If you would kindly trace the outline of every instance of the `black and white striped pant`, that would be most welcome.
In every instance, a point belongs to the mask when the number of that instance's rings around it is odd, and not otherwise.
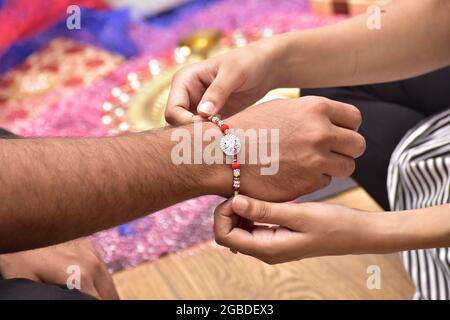
[[[418,77],[402,81],[374,85],[338,88],[302,90],[302,95],[317,95],[352,104],[359,108],[364,119],[360,131],[367,141],[367,149],[364,155],[358,159],[354,178],[385,210],[389,210],[391,204],[393,210],[411,209],[449,203],[450,177],[450,67]],[[405,265],[416,288],[415,299],[450,299],[450,248],[415,250],[401,253]],[[392,155],[392,162],[389,166]]]

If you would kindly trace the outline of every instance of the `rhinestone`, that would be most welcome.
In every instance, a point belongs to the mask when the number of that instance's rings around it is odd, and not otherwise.
[[[187,58],[190,54],[191,53],[191,49],[190,48],[186,46],[181,46],[183,47],[179,47],[175,48],[174,53],[175,61],[179,64],[181,64],[185,62]]]
[[[129,99],[129,95],[125,93],[122,93],[119,98],[122,103],[128,103],[130,98]]]
[[[112,89],[111,93],[114,97],[118,98],[121,94],[122,93],[120,88],[119,88],[116,87]]]
[[[106,115],[102,117],[101,120],[103,124],[108,125],[112,123],[112,117],[110,115]]]
[[[102,108],[103,110],[108,112],[112,110],[113,109],[113,105],[109,102],[105,102],[104,104],[103,102]]]
[[[118,117],[120,117],[124,116],[125,112],[124,109],[120,108],[116,108],[114,111],[114,114]]]
[[[155,59],[151,59],[149,62],[149,70],[151,74],[151,75],[156,76],[154,75],[159,75],[161,71],[161,67],[159,61]]]
[[[129,128],[129,124],[126,122],[122,122],[121,124],[120,122],[119,129],[122,131],[127,131]]]
[[[233,42],[236,47],[240,47],[245,46],[248,42],[246,38],[244,33],[240,31],[235,31],[232,36]]]
[[[273,36],[275,32],[274,31],[272,28],[267,27],[263,29],[262,33],[262,37],[268,38]]]
[[[137,90],[139,89],[141,85],[139,81],[134,81],[136,82],[131,82],[130,85],[133,90]]]
[[[138,82],[139,80],[138,74],[134,72],[130,72],[127,77],[129,82],[131,83],[134,82]]]

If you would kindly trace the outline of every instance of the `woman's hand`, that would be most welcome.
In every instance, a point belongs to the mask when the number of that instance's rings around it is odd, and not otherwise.
[[[251,105],[260,99],[270,90],[274,88],[274,81],[276,77],[276,53],[273,44],[269,44],[270,39],[264,39],[244,47],[235,49],[227,53],[208,60],[187,66],[178,71],[173,78],[166,111],[166,121],[173,125],[187,124],[203,117],[220,113],[226,116],[233,114]]]
[[[81,291],[91,295],[99,299],[119,299],[111,276],[104,263],[92,244],[87,238],[77,240],[44,248],[8,254],[0,255],[0,273],[5,279],[20,278],[24,278],[43,283],[65,285],[69,276],[67,272],[67,268],[72,265],[76,265],[80,267],[81,273],[80,286],[81,284]]]
[[[216,243],[228,247],[233,251],[252,256],[270,264],[280,263],[319,256],[371,253],[380,253],[387,252],[397,244],[393,238],[389,238],[395,225],[388,215],[395,218],[396,214],[386,213],[369,213],[337,205],[317,203],[290,204],[286,203],[274,203],[264,202],[240,195],[223,203],[215,209],[214,219]],[[389,239],[394,242],[389,245]]]

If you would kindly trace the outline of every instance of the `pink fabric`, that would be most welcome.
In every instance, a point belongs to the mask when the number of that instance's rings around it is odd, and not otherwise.
[[[0,11],[0,54],[13,43],[25,37],[27,37],[50,26],[66,15],[67,8],[75,2],[71,0],[5,0]],[[79,6],[83,6],[100,9],[106,7],[102,0],[79,0],[75,3]]]

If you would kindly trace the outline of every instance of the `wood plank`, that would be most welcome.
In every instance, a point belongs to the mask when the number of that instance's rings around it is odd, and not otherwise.
[[[235,255],[212,243],[208,243],[191,250],[171,255],[156,262],[157,268],[179,297],[183,299],[410,299],[413,293],[413,289],[397,255],[370,255],[316,258],[272,266],[263,263],[253,258],[242,255]],[[371,265],[378,265],[381,270],[381,290],[368,290],[366,283],[368,277],[367,268]]]
[[[176,299],[178,298],[155,267],[154,263],[145,263],[131,269],[118,272],[113,275],[113,279],[119,294],[122,299]]]

